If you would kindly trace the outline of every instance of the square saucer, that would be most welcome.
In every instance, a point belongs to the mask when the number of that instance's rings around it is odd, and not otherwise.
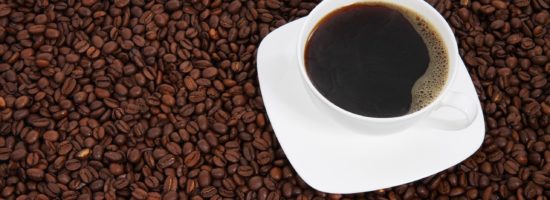
[[[456,131],[441,130],[428,120],[420,121],[412,127],[397,133],[389,134],[378,134],[370,130],[359,130],[336,120],[322,109],[319,109],[308,94],[300,76],[296,54],[297,39],[301,27],[306,19],[302,18],[277,29],[264,38],[258,50],[257,64],[260,87],[268,116],[277,137],[291,164],[304,181],[317,190],[332,193],[351,193],[371,191],[395,186],[414,181],[434,174],[459,163],[474,153],[481,145],[484,138],[485,128],[481,105],[477,102],[478,116],[469,127]],[[462,61],[455,79],[450,85],[450,90],[465,93],[476,99],[477,95],[474,86]],[[451,120],[459,118],[454,110],[440,109],[431,114]]]

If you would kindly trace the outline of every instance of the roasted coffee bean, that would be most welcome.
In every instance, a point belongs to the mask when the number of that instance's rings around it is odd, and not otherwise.
[[[147,199],[148,195],[148,193],[144,190],[140,188],[136,188],[133,192],[132,190],[131,196],[136,199],[143,200]]]
[[[263,151],[264,152],[260,152],[257,156],[257,160],[258,164],[264,165],[267,164],[272,161],[272,156],[269,152]]]
[[[80,168],[79,175],[79,176],[82,182],[86,183],[90,183],[93,179],[93,175],[91,173],[89,169],[85,168],[81,169]]]
[[[21,96],[17,98],[14,103],[16,109],[20,109],[25,107],[29,105],[30,101],[30,98],[27,96]]]
[[[212,178],[210,174],[211,173],[205,170],[201,170],[203,171],[199,172],[198,178],[198,182],[201,187],[203,187],[207,186],[211,184]]]
[[[217,179],[220,179],[224,177],[226,172],[225,173],[224,169],[220,168],[216,168],[212,169],[212,173],[211,171],[213,177]]]
[[[217,192],[217,191],[216,187],[212,186],[208,186],[203,189],[202,189],[200,193],[202,197],[206,198],[210,198],[214,196]]]
[[[0,160],[4,160],[4,161],[9,159],[11,154],[11,149],[4,147],[0,147]]]
[[[119,176],[117,175],[122,175],[124,173],[124,169],[122,165],[117,163],[113,163],[109,165],[109,171],[114,175]]]
[[[6,102],[4,98],[2,97],[0,97],[0,109],[3,108],[7,107],[6,106]]]
[[[123,155],[121,153],[117,152],[106,152],[104,155],[104,157],[111,161],[115,162],[122,161],[123,157]]]
[[[27,153],[27,150],[24,148],[18,148],[16,149],[11,152],[10,159],[14,160],[15,161],[19,161],[26,157]]]
[[[34,119],[29,119],[29,124],[33,126],[38,128],[42,128],[46,127],[50,125],[50,120],[46,118],[32,118]]]
[[[80,159],[87,159],[91,153],[91,150],[88,148],[84,148],[86,149],[83,149],[77,152],[75,156]]]
[[[158,167],[162,169],[168,167],[172,165],[176,162],[176,158],[171,154],[168,154],[164,156],[158,161]]]
[[[227,161],[235,163],[239,161],[240,156],[239,152],[232,150],[230,150],[225,152],[224,157]]]
[[[59,133],[57,131],[53,130],[49,130],[45,132],[44,131],[42,138],[43,136],[43,139],[47,141],[54,142],[58,140],[59,138]]]
[[[81,166],[81,162],[75,159],[71,159],[73,160],[67,160],[69,161],[65,162],[65,168],[68,170],[73,171],[78,170]]]
[[[4,17],[10,14],[12,10],[10,5],[6,4],[0,4],[0,17]]]
[[[252,190],[256,190],[260,188],[261,186],[262,188],[263,182],[262,177],[258,176],[253,176],[255,177],[251,177],[248,182],[248,187]]]
[[[269,148],[269,144],[264,139],[260,138],[255,138],[252,144],[253,144],[254,147],[259,150],[267,150]]]
[[[240,175],[246,177],[248,177],[254,174],[254,171],[252,167],[248,166],[244,165],[246,166],[239,166],[237,172]]]
[[[213,130],[219,133],[226,133],[227,131],[227,126],[225,124],[219,123],[214,123],[212,126]]]
[[[30,168],[26,170],[26,173],[29,178],[35,181],[39,181],[43,178],[45,173],[44,172],[42,169],[36,168]]]
[[[189,167],[192,167],[196,165],[200,160],[200,156],[201,156],[199,151],[194,151],[185,156],[184,160],[184,164]]]
[[[39,138],[39,132],[35,130],[30,130],[32,131],[27,132],[24,137],[25,138],[23,138],[26,143],[31,144],[36,142]]]

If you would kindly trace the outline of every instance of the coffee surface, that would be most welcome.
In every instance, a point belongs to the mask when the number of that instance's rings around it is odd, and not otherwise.
[[[352,5],[338,9],[321,20],[311,34],[306,47],[305,56],[306,69],[309,77],[319,92],[336,105],[346,110],[360,115],[372,117],[394,117],[404,115],[420,109],[435,99],[445,84],[448,63],[445,50],[438,34],[414,12],[389,4],[362,4]]]

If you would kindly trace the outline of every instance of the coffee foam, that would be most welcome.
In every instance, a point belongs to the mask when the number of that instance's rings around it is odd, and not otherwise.
[[[427,47],[430,59],[429,65],[426,71],[415,83],[411,91],[412,99],[409,113],[412,113],[425,107],[435,100],[439,95],[445,86],[447,81],[449,70],[449,61],[447,49],[446,49],[442,38],[433,26],[425,20],[420,15],[413,11],[396,4],[384,2],[372,2],[366,4],[383,6],[394,9],[400,12],[404,17],[408,19],[415,29],[423,39],[424,43]]]
[[[428,49],[430,60],[429,65],[426,71],[415,83],[411,91],[412,98],[410,111],[411,113],[419,110],[427,106],[437,98],[446,84],[448,78],[449,64],[448,52],[444,45],[442,37],[436,32],[434,28],[417,14],[410,11],[404,11],[403,13],[409,20],[413,26],[421,36]]]

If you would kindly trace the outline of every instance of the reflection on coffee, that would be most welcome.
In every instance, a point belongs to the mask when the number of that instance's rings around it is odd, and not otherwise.
[[[430,104],[439,94],[446,83],[449,65],[448,56],[441,37],[437,31],[419,15],[413,11],[392,4],[375,2],[355,4],[341,8],[331,13],[321,20],[311,34],[306,45],[305,56],[306,71],[313,84],[321,94],[336,105],[350,112],[369,117],[395,117],[414,112]]]

